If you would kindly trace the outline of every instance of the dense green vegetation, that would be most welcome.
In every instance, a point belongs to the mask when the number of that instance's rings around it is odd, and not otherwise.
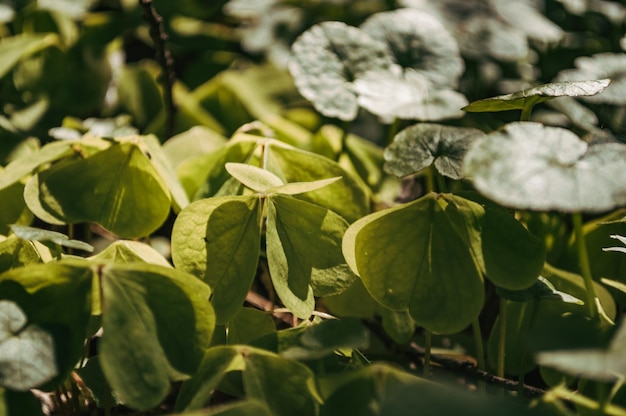
[[[620,1],[395,0],[238,0],[207,2],[196,0],[12,0],[0,6],[0,414],[346,415],[463,414],[626,415],[626,323],[626,144],[626,9]]]

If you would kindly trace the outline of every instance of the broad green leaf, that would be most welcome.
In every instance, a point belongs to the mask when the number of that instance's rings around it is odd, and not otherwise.
[[[569,81],[549,83],[509,94],[492,97],[475,101],[463,108],[464,111],[473,112],[494,112],[520,109],[521,110],[529,109],[539,103],[544,102],[556,97],[568,96],[570,97],[595,95],[603,91],[608,87],[611,81],[607,79],[600,80],[580,81]]]
[[[564,82],[567,81],[580,81],[592,79],[610,78],[612,82],[602,94],[580,97],[586,101],[595,104],[601,104],[624,105],[626,101],[624,94],[624,78],[626,75],[626,53],[601,52],[590,56],[580,56],[573,61],[576,68],[562,70],[557,74],[556,81]]]
[[[62,226],[66,225],[66,223],[48,211],[42,204],[40,197],[39,176],[34,174],[26,183],[23,194],[25,203],[27,207],[33,214],[35,216],[46,223],[53,225]]]
[[[619,179],[626,168],[626,145],[618,143],[608,143],[589,145],[567,129],[545,126],[527,121],[507,124],[503,130],[492,133],[472,144],[464,160],[463,174],[472,178],[475,187],[486,196],[503,205],[520,209],[543,210],[557,210],[569,212],[586,211],[604,211],[626,203],[626,185]]]
[[[246,346],[222,346],[208,349],[197,371],[192,378],[184,383],[176,404],[176,410],[194,410],[202,408],[209,402],[214,390],[229,371],[241,371],[246,399],[257,400],[267,405],[273,415],[282,416],[290,416],[295,414],[312,415],[317,413],[317,404],[313,390],[313,373],[305,366],[295,361],[285,359],[269,352]]]
[[[351,87],[351,82],[371,71],[379,70],[390,74],[393,63],[392,58],[385,43],[375,40],[363,31],[340,22],[323,22],[312,27],[302,34],[292,45],[292,57],[289,68],[299,92],[307,99],[312,102],[317,111],[328,117],[338,118],[345,121],[350,121],[356,118],[359,106],[357,100],[357,96]]]
[[[30,264],[43,263],[42,257],[33,242],[14,237],[10,237],[0,242],[0,272],[3,272],[13,268],[24,266]]]
[[[607,349],[592,349],[562,350],[539,353],[536,358],[539,363],[559,370],[571,375],[588,379],[603,381],[614,381],[626,378],[626,357],[623,352],[626,348],[626,325],[623,321],[618,328],[615,333],[612,340]]]
[[[22,392],[0,388],[0,413],[6,416],[21,416],[27,414],[31,416],[44,416],[42,408],[41,400],[30,391]]]
[[[44,243],[44,244],[48,242],[54,244],[64,247],[81,250],[89,252],[93,252],[94,248],[89,244],[79,240],[71,239],[66,235],[58,232],[37,228],[18,225],[10,225],[11,231],[18,237],[25,240],[38,241]]]
[[[241,163],[234,163],[226,163],[225,167],[226,171],[247,187],[258,193],[265,193],[269,190],[284,185],[283,181],[273,173],[258,167]]]
[[[158,252],[150,246],[141,242],[125,240],[118,240],[112,243],[99,253],[89,258],[92,261],[98,263],[108,262],[119,263],[132,263],[141,262],[158,265],[166,267],[172,267],[168,261]]]
[[[5,169],[0,172],[0,189],[4,189],[17,182],[31,173],[40,166],[49,163],[56,161],[72,154],[72,143],[68,142],[53,142],[43,147],[33,154],[28,154],[23,157],[19,157],[7,165]]]
[[[84,382],[97,405],[101,408],[105,408],[107,401],[111,407],[115,404],[122,404],[113,395],[108,385],[100,364],[99,356],[97,355],[87,359],[83,366],[76,371]]]
[[[138,138],[145,146],[147,151],[146,153],[158,173],[170,191],[175,210],[179,211],[189,204],[189,199],[165,153],[160,144],[157,137],[153,135],[141,136]]]
[[[276,329],[273,319],[269,313],[249,308],[240,308],[238,312],[228,324],[227,331],[227,338],[228,344],[245,344],[252,340],[268,334],[275,333]]]
[[[452,333],[460,331],[475,319],[483,306],[484,292],[479,263],[472,257],[466,236],[458,230],[469,227],[455,216],[447,215],[446,208],[453,206],[444,198],[431,194],[412,203],[371,214],[352,224],[344,236],[343,245],[344,256],[354,272],[359,275],[371,296],[388,309],[399,311],[408,309],[417,323],[437,333]]]
[[[84,222],[97,222],[107,229],[123,238],[135,238],[147,236],[161,226],[170,212],[170,193],[150,161],[135,144],[127,142],[116,144],[85,159],[80,158],[56,165],[38,174],[39,198],[42,207],[51,215],[58,219],[69,223]]]
[[[227,139],[213,130],[203,126],[196,126],[184,132],[170,138],[162,145],[163,152],[165,153],[173,167],[177,169],[179,165],[186,160],[215,151],[222,147],[226,143]]]
[[[298,340],[298,344],[290,347],[282,351],[280,355],[285,358],[299,360],[308,360],[321,358],[332,353],[336,350],[341,349],[366,349],[369,345],[369,333],[358,318],[346,318],[344,319],[333,319],[325,320],[319,323],[306,328]]]
[[[297,149],[275,142],[270,142],[266,147],[266,168],[278,176],[287,184],[295,182],[310,182],[338,177],[342,177],[342,180],[311,192],[297,195],[297,198],[322,206],[335,212],[340,215],[349,222],[356,220],[369,212],[369,192],[360,179],[341,167],[338,163],[319,155]]]
[[[274,288],[282,302],[297,316],[304,319],[310,316],[314,307],[314,296],[324,296],[339,293],[349,287],[355,277],[346,265],[341,252],[341,240],[348,225],[346,221],[328,209],[287,196],[272,195],[268,202],[267,227],[266,235],[268,264]]]
[[[382,326],[385,331],[393,340],[399,344],[404,344],[408,342],[414,334],[416,325],[413,319],[408,311],[395,311],[382,307],[380,312],[382,319]]]
[[[370,318],[374,317],[379,305],[368,293],[360,279],[356,279],[354,283],[342,293],[332,296],[324,297],[324,304],[330,311],[333,315],[341,317],[349,317]]]
[[[54,339],[54,354],[58,376],[54,379],[58,384],[67,378],[84,352],[84,339],[90,335],[87,328],[92,310],[92,283],[94,274],[90,264],[84,261],[64,261],[51,263],[28,265],[10,270],[0,275],[0,298],[17,303],[28,318],[29,323],[44,328]]]
[[[209,302],[211,291],[207,285],[190,275],[170,268],[145,264],[106,264],[99,269],[102,294],[102,325],[104,330],[99,349],[100,361],[104,375],[118,398],[132,408],[148,409],[160,404],[169,391],[171,380],[178,380],[196,371],[205,349],[209,347],[215,324],[214,312]]]
[[[386,44],[394,59],[394,63],[400,66],[407,73],[411,72],[423,77],[430,88],[437,90],[455,88],[464,69],[464,63],[460,56],[457,42],[441,22],[431,14],[412,8],[400,8],[392,11],[377,13],[368,18],[360,27],[365,32],[375,39]]]
[[[48,47],[59,44],[59,39],[56,34],[48,33],[24,33],[22,34],[3,38],[0,42],[0,78],[4,77],[19,61]]]
[[[39,386],[50,380],[58,374],[55,357],[54,342],[52,335],[38,325],[28,323],[28,319],[24,312],[14,301],[0,300],[0,385],[19,391],[25,391]]]
[[[479,138],[484,137],[484,133],[478,129],[454,127],[435,124],[417,124],[403,130],[394,137],[393,143],[386,148],[384,154],[386,171],[400,177],[410,175],[418,172],[434,163],[440,174],[456,179],[461,179],[461,166],[463,158],[471,143]]]
[[[174,225],[172,233],[172,258],[176,267],[200,278],[211,286],[214,294],[211,300],[219,323],[226,323],[239,311],[256,273],[261,241],[261,216],[258,196],[236,196],[234,197],[217,197],[194,202],[181,211]]]
[[[89,9],[96,1],[94,0],[38,0],[38,7],[42,9],[64,14],[74,19],[80,19],[87,13]]]
[[[286,195],[296,195],[317,190],[325,187],[342,179],[339,177],[335,177],[337,178],[332,178],[315,181],[307,182],[295,182],[282,185],[272,188],[270,192]]]
[[[8,224],[15,224],[26,225],[31,223],[33,218],[32,214],[27,208],[24,199],[24,184],[17,182],[9,186],[0,190],[0,234],[8,234],[10,229]],[[2,174],[2,170],[0,167],[0,177]]]
[[[412,317],[421,325],[435,332],[450,333],[460,331],[476,317],[482,307],[484,292],[482,285],[483,273],[496,284],[511,289],[522,289],[532,285],[540,273],[545,257],[541,244],[525,230],[516,220],[493,209],[467,199],[447,194],[430,194],[413,202],[369,215],[351,225],[344,236],[343,251],[347,262],[354,272],[358,274],[371,296],[385,307],[397,311],[409,310]],[[507,241],[499,234],[504,231],[510,237]]]

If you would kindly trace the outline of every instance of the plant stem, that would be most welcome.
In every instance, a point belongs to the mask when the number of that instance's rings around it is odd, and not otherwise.
[[[426,193],[430,193],[435,191],[435,182],[434,175],[435,175],[433,166],[431,164],[431,166],[424,170],[425,181]]]
[[[533,106],[531,106],[527,108],[523,108],[521,113],[520,120],[521,121],[530,121]]]
[[[341,126],[342,132],[341,140],[340,155],[346,151],[347,145],[347,139],[349,135],[350,122],[348,121],[343,121]]]
[[[588,254],[582,227],[582,214],[579,212],[572,214],[572,218],[574,229],[580,269],[585,285],[587,297],[586,302],[591,318],[596,319],[599,317],[596,301],[595,289],[593,284],[593,280],[590,266]]]
[[[387,145],[392,144],[393,140],[399,129],[400,124],[400,120],[397,118],[395,118],[389,128],[388,132],[387,141]]]
[[[430,371],[431,347],[432,349],[432,331],[425,329],[425,353],[424,360],[423,377],[429,377]]]
[[[477,368],[480,370],[485,370],[485,360],[484,347],[483,342],[482,333],[479,320],[477,318],[472,324],[473,335],[475,343],[477,363]]]
[[[433,174],[435,177],[437,183],[438,191],[441,193],[447,193],[448,191],[447,184],[446,186],[445,178],[438,172],[434,166],[430,166],[432,167]]]
[[[506,336],[507,304],[507,300],[503,298],[500,298],[499,317],[499,328],[500,330],[498,342],[498,355],[496,371],[496,375],[499,377],[504,377],[505,369],[506,345]]]
[[[520,365],[520,370],[518,390],[519,394],[523,394],[524,389],[525,373],[524,368],[525,368],[528,346],[528,338],[531,330],[534,324],[539,308],[539,301],[535,300],[533,303],[529,323],[525,330],[521,340],[523,347],[522,355]]]

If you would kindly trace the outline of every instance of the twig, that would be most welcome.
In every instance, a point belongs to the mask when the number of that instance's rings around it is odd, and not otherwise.
[[[139,4],[144,8],[144,19],[150,24],[150,36],[154,43],[156,52],[155,57],[162,70],[162,74],[159,78],[163,85],[163,90],[165,117],[166,118],[164,132],[164,139],[171,137],[174,133],[176,112],[176,107],[173,97],[173,86],[176,78],[173,59],[166,45],[167,37],[162,24],[163,19],[154,9],[152,0],[139,0]]]

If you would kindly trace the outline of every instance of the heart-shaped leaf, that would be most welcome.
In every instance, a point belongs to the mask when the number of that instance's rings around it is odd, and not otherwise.
[[[130,142],[112,144],[109,148],[84,159],[78,158],[57,164],[37,175],[37,181],[39,194],[37,199],[41,206],[49,215],[67,223],[86,222],[96,222],[121,237],[128,238],[136,238],[148,235],[157,229],[166,219],[170,211],[170,192],[148,159],[138,146]],[[33,201],[27,200],[29,208]],[[38,209],[35,203],[33,209]]]
[[[530,235],[516,220],[493,209],[467,199],[447,194],[430,194],[413,202],[369,215],[351,225],[344,237],[342,250],[349,265],[360,277],[371,296],[385,307],[397,311],[408,309],[415,322],[435,332],[450,333],[459,331],[472,322],[482,308],[484,292],[482,283],[484,274],[498,285],[513,289],[522,289],[532,285],[538,276],[546,256],[539,241]],[[516,236],[506,240],[500,234]]]
[[[276,291],[281,300],[295,315],[304,319],[310,316],[314,308],[314,296],[324,296],[339,293],[347,288],[353,281],[355,277],[346,265],[341,252],[341,240],[348,225],[344,219],[328,209],[287,196],[277,194],[269,198],[266,236],[267,244],[266,250],[271,277]]]
[[[442,175],[457,179],[461,179],[461,164],[467,150],[472,142],[479,138],[484,137],[484,133],[478,129],[453,127],[434,124],[417,124],[403,130],[395,136],[392,144],[386,148],[384,154],[386,171],[400,177],[410,175],[418,172],[434,163],[436,168]]]
[[[325,22],[316,25],[304,32],[292,45],[292,57],[289,68],[299,92],[312,103],[319,112],[328,117],[335,117],[348,122],[356,118],[358,110],[357,96],[351,87],[351,82],[363,76],[369,71],[389,72],[392,65],[392,58],[385,44],[373,39],[363,31],[340,22]]]
[[[568,130],[529,122],[519,122],[506,125],[504,129],[490,134],[474,143],[466,155],[463,168],[465,175],[471,177],[476,188],[486,196],[503,205],[520,209],[547,210],[559,210],[568,212],[583,211],[606,211],[616,206],[626,204],[626,184],[618,179],[626,169],[626,145],[618,143],[604,143],[590,146]]]
[[[36,324],[28,324],[26,316],[20,307],[14,302],[6,300],[0,300],[0,385],[19,391],[25,391],[41,385],[50,380],[58,374],[55,356],[54,339],[49,333]]]
[[[573,97],[580,96],[590,96],[595,95],[605,90],[609,85],[611,81],[608,79],[601,80],[581,81],[569,81],[550,83],[509,94],[492,97],[475,101],[463,108],[464,111],[473,112],[492,112],[522,109],[523,110],[532,108],[536,104],[547,101],[553,98],[565,96]]]
[[[291,416],[295,414],[311,415],[316,414],[318,405],[312,391],[314,377],[310,369],[296,361],[288,360],[270,352],[246,346],[235,346],[229,347],[221,346],[207,350],[196,374],[189,380],[184,383],[176,404],[176,410],[193,410],[202,408],[210,399],[214,391],[226,373],[236,370],[241,371],[244,390],[247,399],[256,399],[266,404],[274,415],[281,416]]]
[[[231,319],[241,307],[256,273],[261,241],[261,216],[258,196],[236,196],[234,197],[218,197],[197,201],[186,207],[177,218],[172,231],[172,258],[176,267],[194,275],[208,283],[212,287],[214,295],[212,301],[219,323],[224,323]]]
[[[146,264],[108,264],[99,268],[102,297],[102,319],[103,333],[99,348],[100,363],[105,377],[119,399],[131,407],[138,409],[148,409],[160,404],[170,390],[170,380],[178,380],[196,371],[205,349],[209,347],[215,324],[214,312],[209,302],[211,291],[208,286],[191,275],[169,268]]]

